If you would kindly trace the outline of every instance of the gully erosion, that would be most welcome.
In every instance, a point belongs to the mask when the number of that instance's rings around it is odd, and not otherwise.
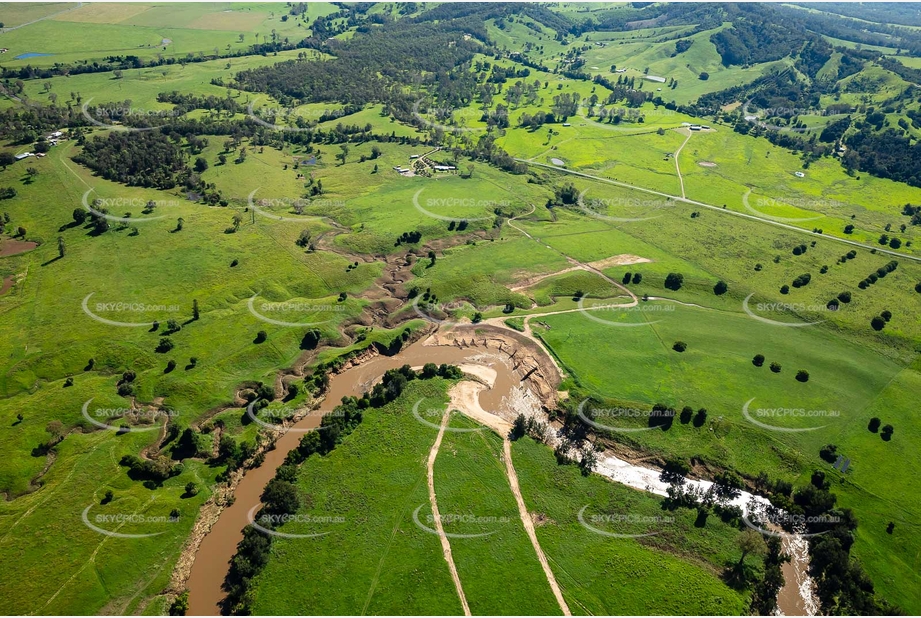
[[[229,505],[222,509],[212,504],[211,517],[202,516],[175,572],[173,590],[189,589],[190,615],[220,615],[220,603],[225,596],[222,585],[245,527],[251,524],[250,517],[260,504],[261,493],[289,452],[297,446],[304,433],[319,426],[322,414],[330,412],[344,396],[362,396],[388,370],[408,364],[416,369],[427,363],[458,365],[468,377],[450,390],[450,409],[457,410],[506,437],[514,418],[520,413],[547,421],[543,409],[552,409],[557,400],[562,371],[536,338],[511,330],[499,321],[490,320],[485,324],[448,327],[443,325],[393,356],[365,355],[330,378],[328,389],[318,413],[307,414],[279,437],[260,465],[246,471],[232,490],[232,499],[218,500]],[[778,595],[778,609],[785,615],[815,615],[817,610],[808,573],[808,555],[805,551],[805,540],[797,535],[785,535],[784,547],[793,559],[783,567],[785,582]],[[605,452],[594,471],[613,481],[664,496],[667,485],[659,481],[659,470],[636,465]],[[568,609],[535,536],[528,534],[563,613],[568,614]],[[744,491],[733,503],[744,509],[753,496]],[[530,519],[523,501],[518,502],[526,530]],[[514,490],[517,484],[509,457],[505,464]],[[709,486],[709,481],[688,479],[688,483]],[[450,548],[445,547],[445,557],[451,568]],[[460,582],[456,581],[459,595],[463,598]],[[437,455],[437,443],[431,456]]]

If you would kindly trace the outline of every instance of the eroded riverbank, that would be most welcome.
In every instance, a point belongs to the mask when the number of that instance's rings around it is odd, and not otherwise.
[[[190,593],[189,615],[220,615],[220,603],[225,596],[222,585],[238,543],[253,511],[260,503],[261,493],[289,452],[296,447],[304,433],[318,427],[323,413],[330,412],[345,396],[359,396],[371,388],[387,370],[406,365],[420,367],[427,363],[460,365],[472,379],[463,381],[450,390],[453,406],[486,426],[506,432],[517,413],[540,414],[542,406],[555,406],[560,378],[549,355],[530,338],[492,325],[458,327],[440,332],[412,344],[395,356],[375,356],[331,376],[328,391],[317,412],[307,414],[278,439],[260,466],[247,471],[233,490],[232,503],[224,508],[198,546],[186,585]],[[779,610],[786,615],[814,615],[816,611],[807,574],[808,554],[801,551],[784,569],[785,584],[778,595]],[[604,452],[595,471],[615,482],[664,496],[668,486],[659,479],[659,471],[632,463]],[[767,504],[766,499],[744,492],[732,503],[747,512],[749,503]],[[704,480],[688,480],[706,490],[712,483]],[[803,549],[805,542],[799,537],[792,537],[789,552],[800,541]]]

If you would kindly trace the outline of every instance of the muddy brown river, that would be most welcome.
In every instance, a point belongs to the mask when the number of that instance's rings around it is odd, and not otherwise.
[[[265,486],[273,477],[289,451],[295,448],[303,435],[303,431],[290,431],[279,437],[273,450],[266,452],[262,466],[247,471],[234,490],[234,503],[222,511],[218,520],[204,538],[197,552],[187,585],[189,592],[189,615],[220,615],[219,603],[225,596],[222,585],[238,543],[242,540],[244,528],[249,524],[248,514],[253,507],[260,504],[260,496]],[[387,370],[408,364],[417,367],[430,362],[456,364],[489,354],[490,358],[486,361],[498,369],[503,362],[501,353],[494,349],[441,346],[424,346],[421,340],[412,344],[395,357],[379,356],[331,377],[327,395],[319,410],[328,413],[346,396],[359,396],[368,390]],[[481,406],[486,410],[497,410],[506,396],[519,384],[512,371],[499,370],[494,388],[482,390],[479,396]],[[321,414],[310,414],[292,427],[297,430],[312,429],[320,424]]]
[[[264,462],[258,467],[247,471],[234,490],[234,503],[222,511],[216,523],[204,537],[196,554],[187,585],[190,595],[189,615],[220,615],[219,604],[225,596],[222,585],[229,568],[229,563],[249,521],[249,512],[260,504],[261,493],[289,452],[297,446],[305,431],[319,426],[322,414],[311,413],[278,439],[273,450],[266,452]],[[441,346],[425,345],[421,339],[409,346],[395,357],[378,356],[331,377],[327,396],[318,411],[322,413],[330,412],[346,396],[359,396],[371,388],[387,370],[405,365],[420,367],[426,363],[447,364],[472,363],[491,366],[498,373],[493,388],[483,390],[478,394],[480,406],[487,411],[500,410],[521,381],[509,364],[507,355],[495,348]],[[815,615],[816,611],[807,574],[808,554],[794,551],[805,546],[794,547],[785,541],[784,547],[794,556],[793,562],[784,565],[785,584],[778,594],[779,611],[784,615]],[[655,493],[665,493],[652,489],[658,480],[658,472],[611,457],[604,457],[597,472],[614,481]]]

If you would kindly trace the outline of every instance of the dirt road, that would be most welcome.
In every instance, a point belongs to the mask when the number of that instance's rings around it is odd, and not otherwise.
[[[572,616],[570,611],[537,538],[533,522],[522,497],[516,472],[512,461],[511,448],[511,442],[505,437],[503,444],[504,456],[507,474],[511,489],[518,505],[519,512],[522,523],[529,537],[555,597],[564,616]]]
[[[471,614],[453,558],[450,542],[444,531],[438,508],[437,499],[434,486],[434,464],[447,426],[450,420],[451,412],[449,407],[443,415],[439,431],[430,452],[427,464],[427,482],[431,508],[435,526],[441,541],[444,556],[464,611],[464,616],[471,616]]]

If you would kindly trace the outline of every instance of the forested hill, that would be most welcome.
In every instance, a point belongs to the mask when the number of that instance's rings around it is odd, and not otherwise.
[[[482,20],[469,16],[437,21],[402,20],[368,28],[346,41],[312,39],[310,45],[336,56],[332,60],[320,62],[294,60],[238,73],[235,85],[244,90],[267,92],[284,103],[294,99],[304,102],[337,102],[359,104],[385,100],[391,87],[413,82],[420,73],[445,73],[462,63],[471,61],[475,52],[482,50],[486,36]]]

